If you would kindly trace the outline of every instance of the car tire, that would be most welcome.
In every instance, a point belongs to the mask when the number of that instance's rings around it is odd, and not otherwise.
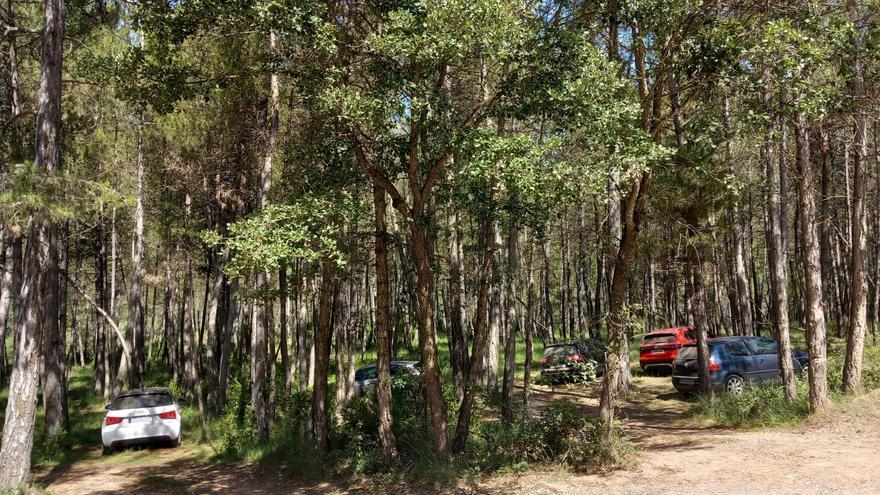
[[[735,374],[731,374],[725,379],[724,384],[724,390],[729,393],[737,396],[741,395],[745,387],[745,381],[742,376]]]
[[[112,447],[110,447],[104,446],[102,443],[102,447],[101,454],[103,456],[107,456],[111,454],[113,450],[112,451]]]

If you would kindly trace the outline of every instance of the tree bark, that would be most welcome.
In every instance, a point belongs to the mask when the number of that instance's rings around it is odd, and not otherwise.
[[[463,398],[459,408],[455,435],[452,447],[454,452],[461,452],[466,446],[470,430],[470,424],[477,383],[482,374],[483,358],[488,342],[489,333],[488,324],[488,308],[491,279],[495,262],[495,226],[491,218],[486,217],[481,222],[481,229],[480,233],[483,253],[479,275],[479,281],[472,353]]]
[[[8,232],[4,231],[5,248],[4,253],[4,265],[0,287],[0,342],[4,343],[0,348],[0,386],[6,385],[7,379],[8,361],[5,344],[7,337],[9,309],[12,307],[14,298],[18,296],[19,288],[16,284],[13,274],[21,270],[21,259],[20,255],[21,247],[21,234],[19,225],[14,225],[8,228]]]
[[[465,297],[463,279],[463,253],[460,223],[460,214],[457,210],[449,214],[449,264],[450,278],[449,282],[450,316],[449,335],[451,354],[452,379],[460,397],[463,393],[465,376],[467,376],[468,356],[468,347],[466,334],[467,320],[463,306]]]
[[[800,173],[799,187],[800,199],[800,231],[804,251],[803,264],[805,283],[806,309],[806,326],[809,357],[810,408],[813,413],[824,412],[830,405],[827,381],[826,331],[822,298],[822,289],[820,259],[820,250],[815,222],[815,210],[812,167],[806,117],[800,113],[796,119],[795,126],[797,153],[797,161]],[[779,363],[790,362],[790,353]],[[780,353],[783,352],[780,344]]]
[[[514,376],[516,365],[515,361],[516,353],[516,336],[519,325],[519,320],[517,314],[516,302],[519,292],[518,284],[519,268],[519,259],[518,244],[519,230],[516,224],[512,222],[507,239],[507,270],[506,279],[507,285],[506,289],[507,295],[507,326],[502,393],[502,418],[508,422],[513,420],[512,398],[514,386]]]
[[[45,413],[44,430],[46,439],[62,433],[69,421],[67,415],[67,395],[65,361],[65,337],[66,329],[61,327],[59,317],[60,292],[59,287],[59,257],[57,229],[51,224],[46,232],[45,242],[48,242],[44,280],[42,310],[42,351],[43,369],[42,382]]]
[[[606,367],[603,379],[599,411],[600,432],[599,439],[599,450],[601,455],[610,458],[614,456],[613,441],[615,406],[616,398],[621,389],[621,374],[628,374],[628,367],[623,370],[621,355],[627,352],[626,317],[626,276],[634,252],[639,228],[650,181],[650,173],[646,172],[632,183],[625,200],[625,207],[622,211],[623,219],[623,230],[612,279],[607,323],[608,327],[608,350],[606,354]]]
[[[749,293],[746,273],[744,251],[744,227],[745,219],[738,199],[735,204],[733,213],[734,243],[733,248],[734,252],[735,280],[735,298],[740,334],[749,336],[754,334],[753,324],[749,307]],[[725,131],[725,155],[734,176],[739,174],[737,163],[733,158],[731,127],[730,118],[729,97],[725,95],[723,101],[723,120]]]
[[[855,105],[855,153],[853,183],[853,190],[850,270],[850,299],[846,354],[843,372],[843,390],[848,393],[856,392],[861,387],[862,362],[867,326],[867,295],[868,291],[866,265],[868,233],[867,216],[867,144],[868,140],[867,129],[866,102],[862,101],[864,92],[864,72],[862,56],[862,45],[863,29],[857,0],[847,0],[847,9],[849,20],[855,27],[852,40],[853,60],[852,94]]]
[[[390,364],[392,359],[390,321],[390,282],[388,261],[386,213],[386,193],[381,187],[373,185],[373,193],[376,235],[375,240],[376,301],[376,318],[377,364],[378,379],[377,388],[378,414],[378,428],[380,440],[385,458],[392,459],[397,457],[396,441],[392,429],[392,393],[390,381],[391,377]],[[453,231],[451,235],[457,235]]]
[[[48,273],[51,262],[50,245],[56,227],[49,221],[35,219],[33,215],[29,222],[27,250],[25,255],[23,281],[16,307],[16,329],[17,339],[0,451],[0,489],[12,491],[25,484],[30,471],[38,386],[42,327],[46,320],[42,305],[52,283],[57,289],[57,272],[54,282]],[[62,45],[64,20],[62,0],[45,0],[43,7],[44,24],[41,48],[41,71],[37,114],[36,167],[47,174],[53,174],[60,169],[60,128],[61,82],[63,55]],[[57,323],[57,314],[49,314]]]
[[[528,250],[527,265],[527,276],[526,313],[526,323],[523,329],[525,340],[525,356],[523,380],[523,406],[527,415],[529,408],[529,400],[531,381],[531,373],[533,346],[533,336],[535,333],[534,286],[533,247],[529,244],[528,237],[528,231],[526,231],[526,245]]]
[[[142,121],[138,126],[137,137],[136,180],[136,199],[134,219],[135,226],[132,239],[132,279],[129,291],[128,302],[127,334],[133,351],[133,361],[128,378],[130,387],[135,388],[140,387],[145,366],[144,359],[145,315],[142,294],[145,273],[143,265],[144,244],[144,155],[142,130],[143,126]]]
[[[329,447],[327,403],[328,383],[328,372],[333,328],[331,324],[333,300],[333,290],[335,283],[335,269],[332,261],[324,260],[321,265],[321,280],[318,317],[314,346],[314,381],[310,411],[311,437],[319,452],[326,452]]]
[[[699,219],[693,210],[686,215],[687,230],[686,235],[687,239],[686,254],[688,266],[689,282],[692,288],[690,305],[694,316],[694,324],[697,328],[698,373],[701,393],[711,396],[712,390],[710,384],[708,335],[707,331],[709,324],[704,276],[706,262],[702,259],[697,245],[699,232]]]
[[[774,337],[778,342],[779,361],[784,391],[789,400],[796,398],[797,390],[793,370],[789,334],[787,251],[784,233],[784,223],[782,219],[781,191],[785,186],[781,181],[780,164],[782,160],[777,160],[775,145],[772,141],[775,133],[774,119],[769,119],[765,125],[765,141],[764,152],[767,169],[768,187],[767,217],[769,222],[770,238],[769,252],[770,256],[770,274],[774,329]],[[770,102],[769,96],[764,96],[765,104]]]
[[[491,280],[489,307],[489,334],[486,355],[486,363],[484,367],[485,385],[490,396],[497,398],[499,390],[498,382],[499,350],[503,324],[502,309],[502,275],[500,271],[501,250],[500,252],[501,238],[500,227],[496,219],[494,228],[495,238],[494,242],[495,250],[493,254],[495,258]]]

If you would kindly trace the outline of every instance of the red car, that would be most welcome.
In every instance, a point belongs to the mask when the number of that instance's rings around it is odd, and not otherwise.
[[[664,369],[671,370],[673,362],[676,358],[681,348],[685,345],[696,341],[696,328],[692,326],[686,326],[655,330],[645,336],[639,349],[640,353],[639,363],[643,371]]]

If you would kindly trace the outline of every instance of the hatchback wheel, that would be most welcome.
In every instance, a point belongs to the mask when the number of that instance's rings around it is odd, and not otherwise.
[[[744,389],[745,385],[745,381],[741,376],[737,375],[730,375],[725,382],[725,387],[726,391],[732,394],[737,396],[741,395]]]

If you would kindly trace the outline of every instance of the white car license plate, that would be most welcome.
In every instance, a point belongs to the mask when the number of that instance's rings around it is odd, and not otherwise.
[[[129,418],[129,423],[131,424],[144,423],[151,423],[152,421],[152,417],[148,416],[144,416],[146,417],[139,417]]]

